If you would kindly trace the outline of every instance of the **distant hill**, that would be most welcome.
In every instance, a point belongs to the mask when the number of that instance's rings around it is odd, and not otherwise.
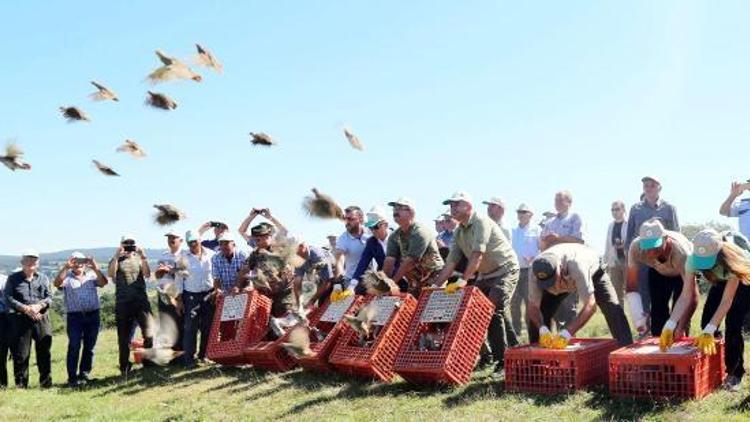
[[[62,262],[68,259],[71,254],[75,251],[79,251],[88,256],[93,256],[97,262],[108,262],[114,254],[116,248],[112,247],[104,247],[102,248],[72,249],[53,252],[41,252],[41,260],[40,264],[43,266]],[[20,256],[4,255],[0,255],[0,273],[7,273],[20,266]],[[146,249],[147,257],[151,260],[156,259],[166,249]]]

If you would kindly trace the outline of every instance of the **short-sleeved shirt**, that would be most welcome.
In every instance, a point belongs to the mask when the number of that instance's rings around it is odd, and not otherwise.
[[[487,217],[478,214],[474,211],[466,224],[460,223],[454,232],[454,243],[447,258],[448,263],[457,263],[463,258],[470,258],[473,252],[480,252],[484,254],[478,270],[479,274],[487,274],[501,267],[508,265],[518,266],[518,261],[509,240],[502,232],[500,227]]]
[[[174,270],[165,274],[158,280],[158,286],[163,288],[166,284],[171,283],[175,281],[174,271],[176,264],[177,260],[182,256],[182,250],[174,253],[168,250],[167,251],[163,251],[157,263],[160,265],[166,265],[171,267]]]
[[[189,276],[178,281],[178,291],[182,293],[186,292],[191,293],[200,293],[210,291],[213,287],[213,277],[212,270],[213,266],[212,259],[215,254],[212,249],[202,248],[202,254],[197,256],[188,251],[183,254],[187,261]]]
[[[63,293],[66,312],[70,313],[79,312],[91,312],[99,309],[100,305],[97,287],[98,278],[95,272],[90,270],[84,272],[80,278],[75,276],[72,272],[69,271],[62,283],[61,288]]]
[[[543,230],[541,234],[542,238],[551,233],[553,233],[559,236],[570,236],[584,241],[583,224],[581,217],[577,213],[569,212],[564,215],[557,215],[546,222]]]
[[[515,227],[512,231],[512,246],[518,258],[520,268],[528,268],[533,258],[537,256],[539,252],[539,228],[529,223],[524,227]]]
[[[202,248],[203,247],[209,249],[215,252],[219,252],[219,243],[218,239],[212,239],[208,240],[205,240],[201,241]]]
[[[356,237],[345,231],[336,241],[336,245],[335,249],[339,252],[344,254],[345,259],[344,261],[345,279],[351,279],[354,275],[355,271],[365,247],[367,241],[371,235],[363,232],[362,236]]]
[[[124,302],[139,301],[147,299],[145,280],[142,269],[142,260],[140,256],[136,254],[129,254],[128,256],[118,257],[118,269],[114,277],[115,285],[115,293],[116,301],[121,303]]]
[[[398,261],[403,263],[404,259],[411,258],[414,262],[416,266],[404,277],[411,282],[421,282],[431,274],[436,271],[442,269],[444,262],[440,255],[435,236],[432,231],[419,223],[413,222],[405,232],[399,227],[388,238],[386,250],[386,256],[394,258]]]
[[[731,205],[730,212],[730,217],[738,217],[739,228],[741,233],[746,237],[750,238],[750,198],[745,198],[738,201],[736,201]]]
[[[636,237],[631,244],[629,249],[628,262],[630,266],[638,264],[645,265],[652,268],[661,274],[668,277],[672,277],[685,274],[685,266],[689,256],[692,254],[692,244],[685,236],[678,232],[666,230],[665,235],[670,239],[671,247],[669,255],[663,262],[658,259],[649,259],[646,251],[641,250],[639,242],[640,238]]]
[[[599,254],[595,250],[588,246],[576,243],[560,243],[552,246],[541,253],[539,257],[547,255],[555,256],[560,264],[558,271],[561,277],[561,281],[545,291],[555,295],[566,293],[576,292],[581,302],[586,303],[594,292],[593,275],[601,269]],[[529,302],[540,306],[543,291],[538,285],[537,279],[531,273],[529,288]]]
[[[657,218],[667,230],[676,231],[680,230],[679,224],[675,207],[666,201],[659,199],[654,206],[645,201],[642,201],[633,205],[630,210],[628,221],[625,243],[625,248],[629,248],[634,239],[637,237],[641,226],[644,222],[653,218]]]
[[[309,246],[309,253],[308,257],[303,264],[295,269],[295,276],[304,277],[306,276],[320,285],[321,284],[333,278],[333,272],[334,258],[330,252],[321,248],[313,246]]]
[[[227,291],[231,290],[236,285],[239,270],[245,262],[247,258],[246,254],[239,250],[235,250],[233,256],[229,259],[222,253],[216,253],[212,258],[212,274],[214,279],[219,279],[221,282],[221,289]]]

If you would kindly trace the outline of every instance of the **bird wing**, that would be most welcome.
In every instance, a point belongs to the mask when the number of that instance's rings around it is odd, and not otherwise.
[[[344,133],[351,146],[355,149],[362,151],[364,150],[364,146],[357,136],[347,128],[344,128]]]

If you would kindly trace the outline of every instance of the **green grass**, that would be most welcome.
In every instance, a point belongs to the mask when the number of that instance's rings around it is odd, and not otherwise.
[[[505,393],[501,383],[491,380],[489,371],[476,372],[471,383],[463,387],[416,387],[398,379],[389,384],[374,383],[337,375],[318,375],[296,370],[281,374],[252,369],[226,368],[210,365],[187,371],[176,368],[139,368],[128,381],[122,380],[117,369],[116,333],[112,330],[104,330],[99,339],[94,369],[98,382],[79,391],[73,391],[63,386],[66,380],[64,359],[67,340],[64,334],[57,334],[53,342],[53,375],[56,386],[48,391],[37,388],[37,371],[32,367],[32,387],[26,391],[11,389],[0,392],[0,421],[77,419],[96,420],[302,420],[326,419],[347,420],[515,420],[519,421],[542,420],[568,421],[595,420],[750,420],[750,391],[745,385],[740,393],[715,392],[703,400],[671,404],[612,399],[604,388],[553,397]],[[599,313],[582,335],[607,334]]]

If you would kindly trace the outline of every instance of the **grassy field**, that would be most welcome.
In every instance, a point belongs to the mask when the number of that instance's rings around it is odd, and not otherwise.
[[[716,392],[703,400],[678,404],[666,404],[611,399],[605,388],[554,397],[505,393],[502,383],[491,380],[489,370],[476,373],[468,386],[457,388],[415,387],[399,379],[389,384],[373,383],[337,375],[316,375],[297,370],[279,374],[253,369],[226,368],[210,365],[188,371],[176,368],[139,368],[127,382],[119,376],[116,363],[116,336],[113,330],[102,331],[98,344],[94,372],[99,381],[79,391],[73,391],[63,386],[66,380],[64,359],[67,340],[64,335],[57,335],[53,343],[53,364],[55,387],[45,391],[38,389],[36,369],[32,368],[32,388],[26,391],[11,389],[0,392],[0,421],[24,421],[69,419],[108,420],[303,420],[324,419],[347,420],[566,420],[574,421],[589,420],[750,420],[750,391],[745,385],[739,393]],[[600,313],[583,334],[590,336],[607,334]]]

